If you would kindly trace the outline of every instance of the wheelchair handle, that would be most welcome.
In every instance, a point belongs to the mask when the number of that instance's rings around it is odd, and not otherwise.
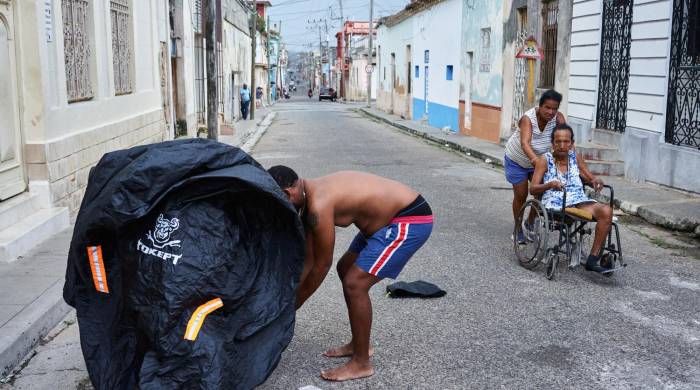
[[[604,184],[602,188],[607,189],[610,191],[610,199],[609,204],[611,208],[614,208],[614,199],[615,199],[614,195],[614,191],[613,187],[607,184]],[[592,183],[587,182],[583,182],[585,188],[585,185],[594,189]],[[601,192],[602,194],[602,189]]]

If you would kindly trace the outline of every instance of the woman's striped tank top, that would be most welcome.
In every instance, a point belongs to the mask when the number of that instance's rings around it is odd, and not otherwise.
[[[551,134],[556,126],[557,114],[545,125],[544,130],[540,130],[538,125],[536,113],[537,106],[523,113],[530,119],[532,127],[532,136],[531,145],[536,155],[539,156],[549,151],[551,147]],[[529,159],[522,149],[520,139],[520,129],[518,127],[513,135],[511,136],[506,145],[506,154],[508,158],[524,168],[534,168]]]

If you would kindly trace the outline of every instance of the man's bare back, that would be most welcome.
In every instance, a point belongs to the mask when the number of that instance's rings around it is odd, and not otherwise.
[[[371,174],[353,171],[343,171],[314,179],[304,179],[307,202],[306,218],[307,222],[314,222],[313,218],[318,218],[319,210],[333,209],[333,218],[335,226],[346,227],[353,223],[365,236],[370,236],[379,229],[387,225],[392,218],[402,209],[415,200],[419,193],[402,183]]]
[[[369,360],[370,354],[371,304],[368,290],[385,277],[395,279],[409,259],[428,240],[433,224],[432,211],[426,200],[416,191],[401,183],[366,173],[351,171],[343,171],[313,179],[300,178],[290,167],[276,166],[268,170],[304,220],[306,231],[306,257],[297,292],[297,308],[301,307],[304,303],[319,287],[333,264],[336,226],[346,227],[354,223],[360,230],[350,247],[338,262],[337,268],[342,284],[351,324],[352,341],[342,347],[330,350],[325,355],[330,357],[351,355],[351,359],[346,364],[331,370],[322,371],[321,375],[325,380],[338,381],[363,378],[374,374],[374,370]]]

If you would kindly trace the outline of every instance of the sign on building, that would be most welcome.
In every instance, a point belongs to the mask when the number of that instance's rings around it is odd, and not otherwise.
[[[540,60],[544,59],[544,54],[541,48],[537,43],[536,39],[532,36],[529,36],[525,41],[524,46],[520,49],[516,55],[516,58],[522,58],[536,60]]]

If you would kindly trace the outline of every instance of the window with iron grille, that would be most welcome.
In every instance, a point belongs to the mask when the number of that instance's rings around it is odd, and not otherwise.
[[[91,50],[89,36],[91,32],[88,25],[88,20],[89,4],[87,0],[62,0],[62,16],[64,39],[64,46],[65,66],[67,90],[67,97],[69,103],[91,99],[94,95],[91,83],[90,70],[90,64]]]
[[[667,104],[665,138],[666,142],[676,145],[700,149],[700,54],[698,48],[698,31],[700,27],[700,0],[674,0],[673,5],[670,62],[669,63],[668,96]]]
[[[519,121],[526,109],[526,102],[527,68],[527,60],[523,58],[516,58],[514,70],[514,90],[512,123],[511,124],[512,127],[517,127]],[[520,50],[524,45],[529,33],[527,27],[527,18],[528,14],[526,6],[518,9],[518,30],[516,38],[515,51]]]
[[[490,56],[491,46],[491,28],[481,28],[481,59],[479,68],[480,72],[490,72],[490,64],[491,60]]]
[[[542,47],[545,59],[541,61],[540,84],[540,88],[553,88],[555,83],[556,65],[557,42],[558,24],[557,26],[558,10],[558,0],[543,2],[542,10]]]
[[[112,35],[112,42],[113,64],[115,91],[116,95],[120,95],[127,94],[132,92],[132,87],[130,71],[131,53],[132,52],[130,34],[129,7],[128,0],[110,0],[110,8]]]
[[[688,39],[687,50],[689,55],[695,57],[695,63],[700,64],[700,0],[694,0],[687,6],[689,7],[688,14]]]
[[[202,0],[194,0],[194,11],[192,17],[192,21],[193,29],[195,33],[202,33]]]

